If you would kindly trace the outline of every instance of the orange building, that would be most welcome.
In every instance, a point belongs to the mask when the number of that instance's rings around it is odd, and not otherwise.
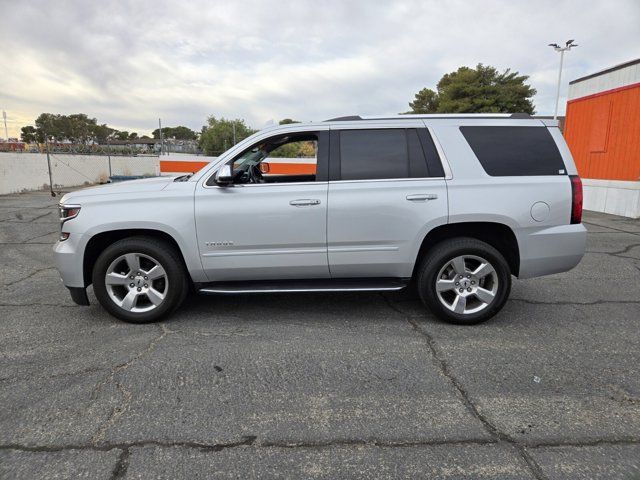
[[[640,218],[640,59],[636,59],[570,82],[564,135],[572,153],[584,186],[584,209],[592,210],[635,218]]]

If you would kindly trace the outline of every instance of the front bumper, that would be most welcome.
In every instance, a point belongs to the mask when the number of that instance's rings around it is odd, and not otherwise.
[[[56,242],[53,248],[56,267],[65,286],[73,288],[85,288],[83,265],[83,256],[84,248],[83,235],[72,233],[67,240]]]
[[[71,298],[77,305],[86,306],[90,305],[90,303],[86,292],[86,288],[82,287],[67,287],[70,293]]]

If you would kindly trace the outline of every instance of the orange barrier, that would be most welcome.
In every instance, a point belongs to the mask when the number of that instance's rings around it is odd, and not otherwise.
[[[640,82],[574,99],[568,101],[564,134],[576,164],[580,176],[584,178],[631,181],[640,180],[640,163],[638,155],[640,148]]]
[[[193,173],[199,170],[206,165],[210,162],[194,161],[182,161],[164,160],[160,160],[160,169],[161,173]]]
[[[268,174],[280,174],[284,175],[288,174],[293,175],[308,175],[316,173],[316,164],[304,163],[268,163],[269,167]]]
[[[268,174],[291,175],[307,175],[316,173],[316,164],[310,163],[267,163],[268,167]],[[161,173],[189,173],[196,172],[205,166],[210,162],[193,161],[160,160],[160,169]]]

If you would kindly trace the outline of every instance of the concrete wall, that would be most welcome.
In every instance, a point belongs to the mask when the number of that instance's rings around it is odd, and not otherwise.
[[[584,194],[584,209],[628,217],[633,218],[640,218],[640,182],[587,179],[582,179]]]
[[[50,184],[46,154],[33,153],[1,152],[0,157],[0,194],[14,193],[24,191],[48,189]],[[55,189],[100,183],[106,182],[109,176],[109,163],[108,156],[52,154],[51,159],[52,181]],[[111,175],[135,175],[154,176],[160,174],[159,157],[129,157],[111,156]]]

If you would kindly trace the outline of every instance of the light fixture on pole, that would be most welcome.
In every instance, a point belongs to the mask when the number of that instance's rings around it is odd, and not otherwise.
[[[555,51],[560,52],[560,63],[558,77],[556,97],[554,113],[553,119],[557,119],[558,106],[559,100],[561,80],[563,64],[564,53],[574,47],[577,47],[578,45],[573,43],[574,41],[573,39],[567,41],[564,47],[560,47],[558,44],[554,43],[547,45],[553,47]]]

